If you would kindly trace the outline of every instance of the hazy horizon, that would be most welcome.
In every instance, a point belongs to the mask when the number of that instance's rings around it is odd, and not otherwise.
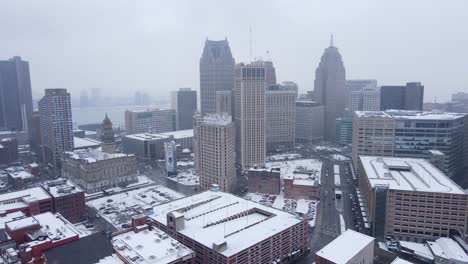
[[[315,71],[323,51],[329,44],[330,34],[334,34],[334,42],[342,55],[348,79],[377,79],[379,85],[397,85],[419,80],[425,87],[425,101],[447,101],[452,93],[463,91],[468,92],[468,50],[468,1],[441,2],[437,1],[388,1],[384,2],[366,1],[340,2],[280,1],[236,1],[219,3],[219,1],[174,1],[168,2],[146,1],[50,1],[3,1],[0,5],[2,11],[0,33],[3,38],[0,44],[0,59],[6,59],[17,55],[30,62],[33,96],[42,95],[45,87],[65,87],[77,98],[81,89],[102,88],[102,95],[123,96],[132,96],[136,90],[146,92],[156,98],[169,98],[169,92],[184,86],[199,90],[199,61],[206,38],[217,40],[227,37],[236,62],[249,61],[249,27],[252,27],[253,57],[267,59],[267,49],[276,69],[278,81],[293,81],[299,84],[300,91],[313,90]]]

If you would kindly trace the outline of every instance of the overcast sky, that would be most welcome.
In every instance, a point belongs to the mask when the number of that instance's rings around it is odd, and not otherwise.
[[[468,91],[468,1],[397,0],[385,1],[309,1],[275,0],[255,1],[251,0],[213,1],[72,0],[11,1],[0,0],[0,60],[19,55],[30,62],[33,94],[42,96],[44,87],[67,87],[75,97],[81,89],[98,87],[111,95],[132,96],[135,90],[145,91],[155,96],[168,97],[169,91],[182,87],[199,88],[199,60],[205,39],[228,39],[236,62],[249,61],[249,27],[252,27],[254,57],[267,58],[266,50],[275,65],[279,81],[288,80],[298,82],[301,91],[313,90],[314,73],[324,49],[328,46],[331,32],[335,37],[335,44],[341,52],[347,73],[347,79],[364,78],[378,79],[379,85],[402,84],[408,81],[421,81],[425,86],[425,101],[446,101],[454,91]]]

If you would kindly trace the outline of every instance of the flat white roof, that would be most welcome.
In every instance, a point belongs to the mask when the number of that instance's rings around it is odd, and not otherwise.
[[[129,138],[144,141],[149,140],[166,139],[171,137],[168,135],[159,134],[143,133],[139,133],[141,134],[137,134],[127,135],[124,137]]]
[[[409,191],[434,192],[458,194],[465,194],[462,188],[455,183],[439,170],[425,159],[402,158],[388,157],[359,156],[364,168],[366,174],[372,187],[380,185],[388,185],[389,189]]]
[[[120,255],[124,256],[129,263],[135,263],[162,264],[171,263],[179,259],[183,259],[185,257],[189,257],[193,251],[172,238],[162,231],[154,227],[152,230],[143,230],[138,232],[130,231],[113,237],[112,242],[114,248]]]
[[[407,261],[398,257],[392,262],[390,263],[393,264],[412,264],[412,262]]]
[[[335,263],[346,263],[359,252],[370,244],[374,242],[374,238],[352,230],[348,229],[335,239],[315,254],[319,256]]]
[[[40,187],[36,187],[28,189],[9,193],[0,194],[0,211],[5,211],[18,208],[26,207],[30,203],[37,201],[51,198],[50,194],[47,194],[45,190]]]
[[[184,215],[184,228],[178,232],[201,243],[209,248],[213,248],[213,244],[221,244],[226,242],[226,248],[219,253],[228,257],[241,251],[289,228],[299,223],[303,220],[293,215],[280,210],[269,207],[223,192],[206,191],[195,195],[156,206],[154,210],[156,214],[149,217],[167,226],[167,214],[174,211]],[[245,214],[238,217],[229,218],[239,214]]]
[[[83,192],[83,190],[76,185],[76,184],[69,180],[63,179],[56,179],[58,180],[48,181],[43,184],[43,187],[54,197],[59,197],[64,196],[69,194]]]
[[[34,176],[28,172],[24,170],[18,170],[20,171],[9,172],[10,176],[15,179],[27,179],[34,178]]]
[[[434,255],[445,259],[452,260],[456,260],[457,263],[468,263],[468,257],[467,255],[460,246],[460,245],[453,240],[449,238],[442,238],[437,239],[436,241],[428,241],[427,243],[431,250]]]
[[[279,161],[269,162],[265,163],[268,169],[276,168],[280,168],[280,174],[283,179],[294,179],[293,184],[298,185],[305,185],[314,186],[320,183],[321,178],[322,162],[316,159],[300,159],[296,160]]]
[[[395,119],[400,120],[452,120],[460,118],[467,114],[461,113],[456,113],[436,111],[431,112],[425,111],[419,111],[397,110],[388,110],[384,111],[354,111],[358,117],[383,117]]]
[[[86,138],[74,137],[74,148],[86,148],[91,147],[89,148],[96,147],[97,147],[101,145],[101,142],[96,140]]]
[[[194,136],[194,134],[193,129],[189,129],[187,130],[183,130],[175,131],[160,133],[161,135],[168,136],[172,136],[175,138],[173,139],[190,138]]]
[[[119,153],[107,153],[97,149],[81,149],[79,150],[75,150],[72,152],[66,152],[69,158],[81,160],[85,160],[90,163],[109,159],[119,158],[128,156],[127,154]]]

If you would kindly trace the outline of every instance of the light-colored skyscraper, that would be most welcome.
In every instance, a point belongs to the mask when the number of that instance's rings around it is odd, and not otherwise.
[[[264,165],[266,160],[266,116],[265,112],[266,104],[265,96],[266,86],[266,73],[264,65],[253,63],[246,65],[242,63],[236,66],[236,73],[234,94],[235,102],[236,143],[236,153],[238,163],[242,169],[247,169],[255,165]]]
[[[295,132],[295,121],[296,109],[295,105],[296,99],[296,94],[297,90],[295,90],[290,86],[279,84],[277,85],[269,86],[266,91],[266,142],[267,151],[274,151],[281,148],[282,150],[294,148]]]
[[[171,107],[175,112],[175,118],[176,130],[184,130],[193,128],[193,115],[197,109],[197,95],[196,91],[192,90],[189,88],[181,88],[177,91],[171,92]]]
[[[216,91],[232,91],[234,87],[234,75],[235,61],[232,55],[227,39],[218,41],[208,40],[207,38],[200,61],[200,99],[201,113],[204,115],[208,113],[216,113]]]
[[[315,74],[314,93],[315,100],[324,105],[325,109],[325,132],[324,134],[326,139],[334,140],[336,132],[336,119],[344,115],[346,102],[346,91],[345,87],[346,75],[341,55],[333,44],[333,37],[330,44],[330,45],[325,51],[321,58],[321,60]]]
[[[346,80],[346,90],[347,94],[346,107],[350,112],[350,116],[352,117],[352,112],[357,111],[380,111],[380,89],[377,85],[377,80]]]
[[[324,106],[314,101],[301,100],[296,101],[295,109],[296,113],[295,120],[295,141],[299,143],[309,143],[318,141],[323,140],[324,136]]]
[[[40,122],[42,141],[42,145],[43,157],[45,162],[53,164],[57,171],[60,171],[61,167],[61,162],[64,152],[73,150],[74,145],[73,138],[72,116],[70,95],[66,89],[45,89],[45,96],[38,102],[39,110]]]
[[[197,172],[200,178],[200,184],[202,188],[206,189],[210,188],[212,184],[218,184],[221,190],[230,192],[234,190],[236,180],[235,155],[235,126],[230,115],[225,114],[209,114],[201,119],[197,119],[196,125],[194,129],[195,143],[195,161]]]

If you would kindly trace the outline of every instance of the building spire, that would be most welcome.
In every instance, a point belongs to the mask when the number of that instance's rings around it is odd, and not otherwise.
[[[333,39],[333,34],[331,34],[330,43],[330,47],[333,47],[334,46]]]

